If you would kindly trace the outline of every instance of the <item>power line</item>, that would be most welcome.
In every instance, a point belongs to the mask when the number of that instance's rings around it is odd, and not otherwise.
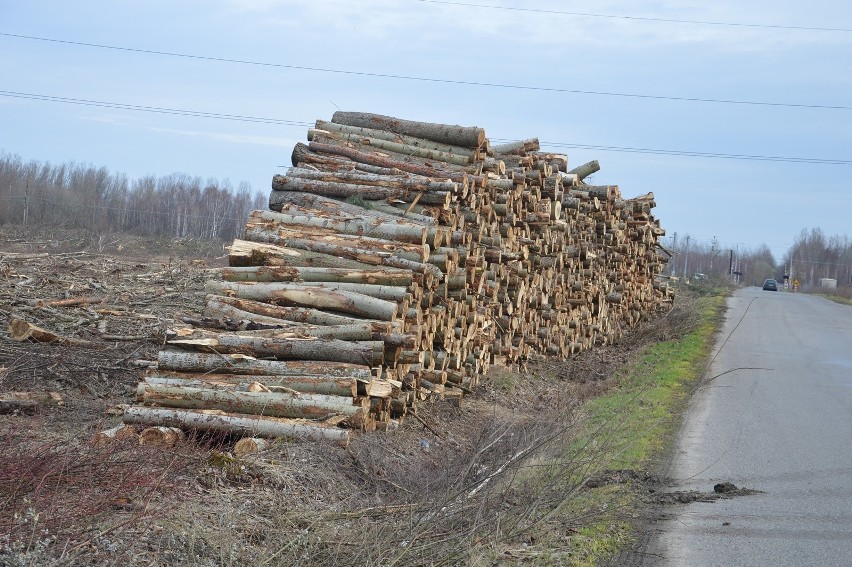
[[[196,60],[325,73],[344,75],[443,84],[471,86],[533,92],[543,92],[561,94],[571,94],[652,100],[767,107],[832,110],[852,110],[852,106],[746,100],[715,98],[687,97],[606,91],[572,89],[503,83],[495,83],[467,80],[405,75],[304,66],[201,55],[101,44],[0,32],[0,36],[12,38],[125,52],[173,57]]]
[[[512,7],[441,0],[413,0],[421,3],[500,10],[518,12],[523,12],[593,18],[665,23],[717,26],[783,30],[810,31],[837,32],[852,32],[852,28],[762,24],[758,23],[726,22],[706,20],[698,20],[607,14],[531,8]]]
[[[0,90],[0,96],[40,101],[155,113],[173,115],[275,125],[281,125],[299,127],[312,127],[315,123],[266,117],[237,115],[196,111],[172,108],[130,104],[29,93]],[[614,152],[720,159],[733,159],[751,161],[764,161],[826,165],[852,165],[852,160],[811,158],[788,156],[776,156],[741,154],[648,148],[580,144],[564,142],[540,142],[546,146]],[[492,138],[492,141],[508,142],[519,140]]]
[[[612,146],[606,146],[540,141],[540,144],[553,147],[584,149],[617,152],[647,154],[654,154],[687,157],[694,157],[756,161],[767,161],[793,163],[801,163],[835,165],[852,165],[852,160],[811,158],[804,158],[788,156],[778,156],[722,153],[644,148]]]
[[[311,127],[313,123],[302,122],[262,117],[216,113],[161,107],[121,103],[47,95],[0,90],[0,96],[8,97],[79,105],[148,112],[175,115],[256,123],[305,127]]]

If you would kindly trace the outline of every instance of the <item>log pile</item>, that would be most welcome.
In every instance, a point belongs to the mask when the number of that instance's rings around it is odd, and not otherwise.
[[[422,399],[440,397],[460,401],[492,364],[516,366],[535,356],[565,357],[612,341],[672,300],[671,290],[655,279],[669,258],[657,240],[665,233],[651,212],[655,204],[653,194],[624,200],[617,185],[588,185],[585,179],[600,168],[596,161],[569,170],[567,155],[541,152],[537,139],[492,146],[481,128],[412,122],[373,114],[336,112],[330,122],[319,120],[292,152],[292,166],[284,175],[274,175],[268,210],[251,213],[244,236],[230,247],[229,267],[209,272],[207,306],[202,317],[186,319],[190,326],[174,330],[158,366],[139,387],[140,406],[129,411],[129,422],[229,429],[246,435],[265,436],[296,434],[343,440],[340,426],[364,430],[393,427]]]

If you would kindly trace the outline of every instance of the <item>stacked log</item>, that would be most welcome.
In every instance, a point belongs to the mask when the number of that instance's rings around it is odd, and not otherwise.
[[[657,242],[664,233],[651,211],[655,205],[653,194],[624,200],[617,185],[589,185],[585,180],[600,167],[596,160],[569,171],[566,155],[541,152],[537,139],[492,146],[481,128],[413,122],[374,114],[337,112],[329,122],[319,120],[292,152],[292,166],[284,175],[274,175],[268,210],[251,213],[244,236],[230,247],[229,267],[209,272],[207,306],[201,318],[187,318],[188,327],[173,330],[156,369],[142,382],[131,420],[150,424],[141,414],[155,412],[162,425],[180,424],[181,411],[193,412],[183,426],[223,427],[230,417],[234,430],[247,435],[280,434],[281,429],[244,420],[294,420],[288,433],[330,438],[342,427],[364,430],[393,427],[424,398],[443,397],[459,402],[492,364],[515,366],[535,356],[565,357],[615,340],[672,299],[671,291],[656,279],[668,258]]]

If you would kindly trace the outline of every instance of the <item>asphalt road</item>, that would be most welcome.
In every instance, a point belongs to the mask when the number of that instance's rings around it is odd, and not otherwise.
[[[727,301],[729,308],[709,376],[721,375],[696,393],[677,442],[669,474],[676,484],[670,489],[712,492],[714,484],[726,481],[765,493],[708,503],[698,502],[666,508],[669,519],[656,524],[657,530],[646,550],[644,565],[698,566],[852,566],[852,308],[812,296],[748,288],[739,291]]]

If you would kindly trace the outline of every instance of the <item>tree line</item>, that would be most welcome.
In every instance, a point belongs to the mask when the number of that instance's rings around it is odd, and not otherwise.
[[[835,279],[838,287],[847,287],[852,286],[852,241],[848,236],[842,235],[826,236],[821,229],[816,228],[802,230],[784,257],[781,268],[799,280],[801,285],[807,287],[820,287],[820,279]]]
[[[755,248],[733,249],[721,246],[715,239],[711,242],[699,242],[687,235],[678,236],[675,232],[670,241],[674,255],[669,261],[667,273],[679,277],[694,278],[696,274],[702,274],[712,278],[738,282],[746,285],[762,283],[765,279],[777,277],[778,265],[769,247],[763,244]]]
[[[89,164],[25,161],[16,155],[0,153],[0,224],[44,225],[86,229],[98,232],[123,232],[145,236],[231,240],[241,234],[250,210],[267,208],[267,195],[253,191],[248,183],[242,182],[235,189],[228,180],[206,179],[179,173],[162,176],[148,176],[130,180],[127,175]]]
[[[675,234],[668,242],[674,254],[667,267],[666,274],[694,279],[696,274],[704,274],[711,278],[730,280],[746,285],[761,285],[765,279],[772,278],[783,283],[787,275],[790,283],[797,281],[803,290],[820,288],[820,279],[826,278],[835,279],[839,288],[852,287],[852,241],[846,236],[826,236],[820,228],[802,230],[779,263],[767,245],[763,244],[753,248],[730,249],[722,247],[717,241],[707,242],[698,242],[687,235],[679,237]]]

